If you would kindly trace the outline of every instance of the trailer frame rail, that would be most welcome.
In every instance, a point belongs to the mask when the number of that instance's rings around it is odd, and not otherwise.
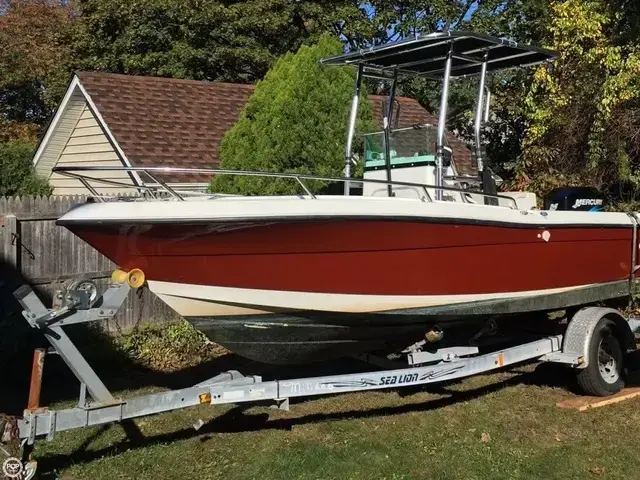
[[[57,309],[47,309],[29,286],[23,286],[14,293],[23,308],[23,315],[32,327],[40,329],[80,382],[80,398],[77,407],[59,410],[36,407],[38,400],[33,400],[18,423],[20,440],[31,446],[37,438],[53,439],[57,432],[121,421],[202,404],[233,404],[272,401],[282,408],[288,408],[290,398],[421,385],[462,378],[530,360],[544,357],[562,351],[563,335],[548,336],[532,342],[477,356],[464,357],[448,353],[439,357],[432,354],[426,355],[423,360],[432,362],[427,365],[416,365],[417,353],[412,353],[407,367],[364,372],[290,379],[265,381],[259,376],[246,376],[237,371],[229,371],[208,379],[192,387],[124,399],[114,397],[65,332],[64,326],[107,319],[113,316],[123,303],[131,288],[127,282],[110,285],[94,307],[85,309],[75,307],[73,302]],[[63,292],[67,299],[73,299],[74,292]],[[92,400],[87,402],[87,392]],[[84,303],[82,298],[75,303]]]

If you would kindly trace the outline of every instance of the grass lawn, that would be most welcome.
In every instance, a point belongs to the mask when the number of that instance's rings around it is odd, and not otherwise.
[[[139,442],[129,442],[122,425],[59,433],[53,442],[39,442],[34,452],[42,471],[55,471],[64,479],[261,479],[557,479],[640,479],[640,398],[582,413],[556,408],[555,403],[575,395],[566,387],[567,375],[564,369],[551,365],[529,365],[490,375],[479,376],[443,387],[427,390],[369,392],[317,398],[293,403],[290,413],[259,407],[241,411],[228,407],[203,406],[142,419],[135,422],[146,439]],[[205,424],[197,433],[192,426],[200,418]]]

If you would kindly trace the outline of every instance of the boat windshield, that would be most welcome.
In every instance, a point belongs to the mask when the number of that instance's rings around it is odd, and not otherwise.
[[[409,167],[425,165],[435,166],[436,152],[437,128],[429,123],[406,128],[396,129],[392,131],[389,137],[391,167]],[[364,139],[364,146],[365,170],[381,170],[386,168],[385,145],[385,131],[381,131],[362,135]]]

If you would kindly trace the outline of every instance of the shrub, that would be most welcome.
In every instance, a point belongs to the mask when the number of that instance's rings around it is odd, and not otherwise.
[[[354,83],[354,71],[347,67],[327,67],[319,64],[319,59],[338,54],[342,51],[342,45],[338,40],[325,35],[316,45],[301,47],[297,53],[286,55],[278,60],[262,82],[258,83],[238,123],[227,132],[221,144],[220,156],[222,168],[238,170],[254,170],[334,176],[342,176],[345,160],[346,133]],[[222,175],[213,179],[209,189],[213,192],[236,194],[301,194],[299,185],[293,180]],[[371,109],[363,94],[360,102],[358,131],[367,131],[373,128]],[[327,185],[312,185],[315,191]]]
[[[21,140],[11,140],[9,141],[0,143],[0,197],[4,196],[25,195],[50,195],[52,190],[47,181],[37,176],[32,163],[33,153],[33,145]]]

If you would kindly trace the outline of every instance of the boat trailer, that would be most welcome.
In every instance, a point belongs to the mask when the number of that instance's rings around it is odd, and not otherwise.
[[[122,421],[203,404],[238,404],[271,402],[280,409],[288,410],[290,398],[424,385],[458,379],[533,360],[565,364],[578,370],[578,374],[587,377],[581,384],[588,394],[607,394],[589,388],[599,378],[608,383],[623,365],[601,362],[597,351],[603,340],[598,335],[601,323],[606,322],[614,327],[618,342],[624,351],[635,349],[635,331],[640,332],[640,320],[626,320],[617,310],[599,307],[584,307],[573,316],[563,334],[544,336],[536,340],[481,355],[477,347],[463,346],[445,348],[430,352],[413,349],[406,354],[407,365],[368,355],[359,358],[378,365],[403,365],[390,369],[315,377],[265,381],[259,376],[246,376],[237,371],[229,371],[203,381],[192,387],[123,399],[114,397],[65,332],[64,326],[111,319],[123,304],[129,292],[143,285],[145,276],[138,269],[131,272],[115,271],[110,284],[101,296],[92,281],[80,280],[72,282],[63,290],[56,292],[53,308],[46,308],[29,285],[22,286],[14,294],[23,308],[23,316],[32,327],[40,330],[80,382],[79,405],[58,411],[39,405],[45,350],[35,350],[28,404],[22,417],[6,423],[0,430],[0,459],[4,452],[2,471],[7,478],[31,479],[35,475],[37,464],[30,455],[36,440],[44,438],[51,441],[58,432]],[[12,443],[20,445],[20,459],[2,447],[2,443]]]

